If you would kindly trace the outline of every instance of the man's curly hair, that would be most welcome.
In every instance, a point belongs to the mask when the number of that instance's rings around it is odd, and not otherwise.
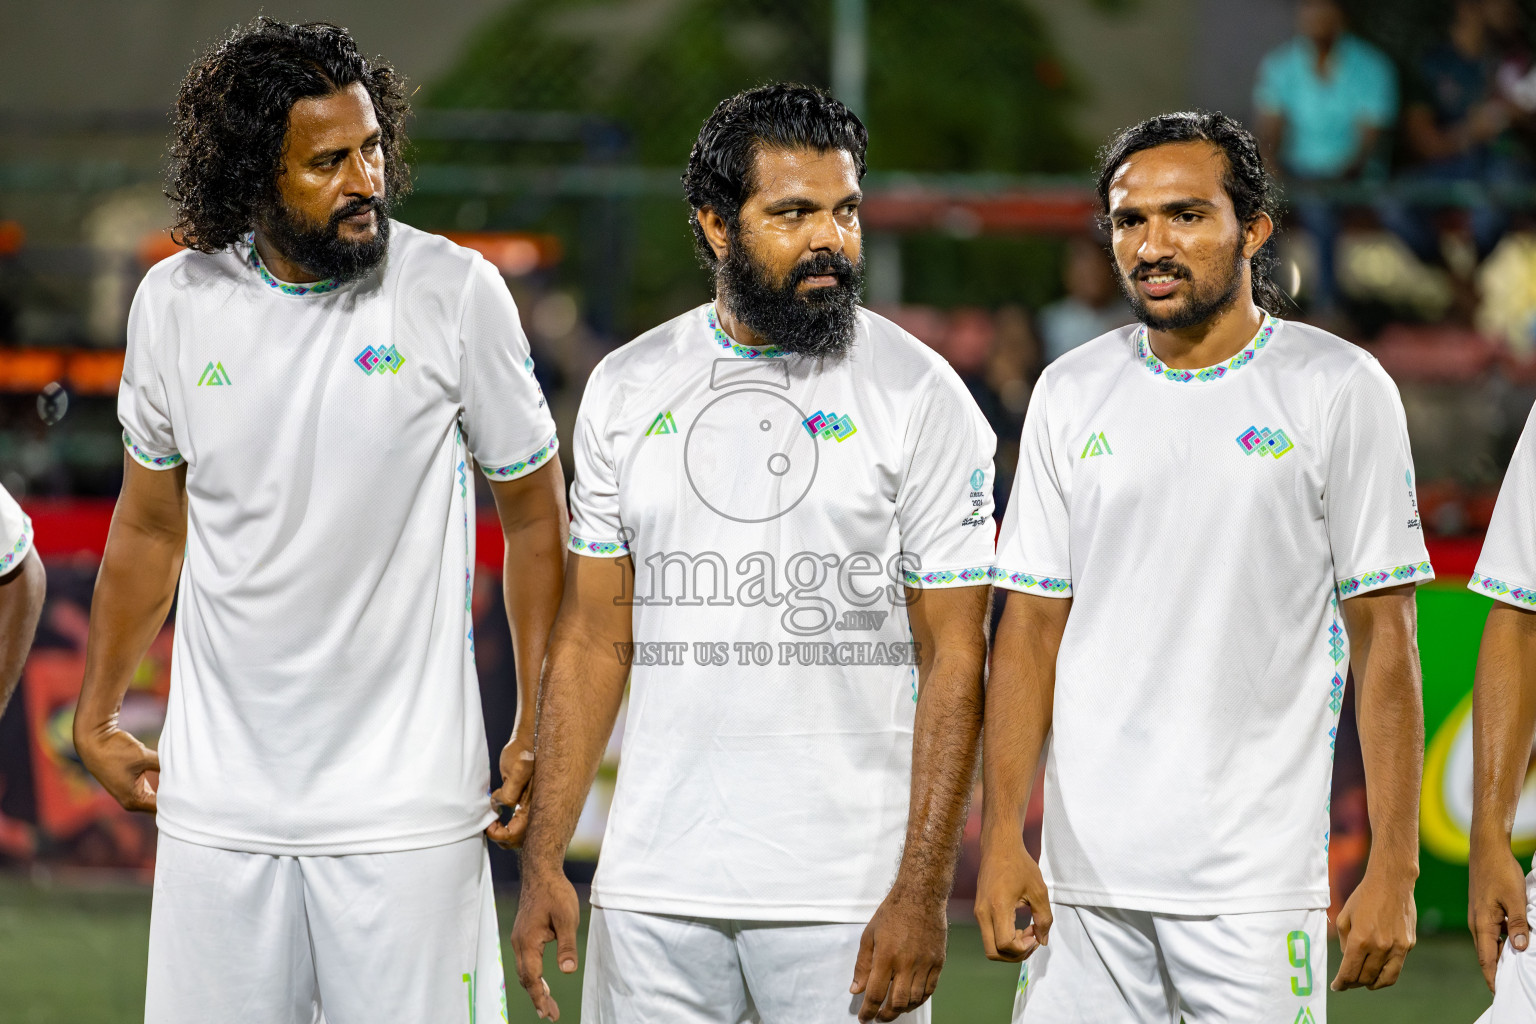
[[[326,23],[288,24],[262,17],[239,29],[192,64],[179,90],[166,193],[178,210],[172,235],[179,244],[210,253],[229,247],[252,229],[259,213],[278,204],[277,186],[290,110],[299,99],[327,96],[361,82],[372,100],[380,126],[385,165],[385,197],[393,202],[409,192],[409,170],[402,158],[405,120],[409,111],[403,80],[388,63],[364,59],[346,29]]]

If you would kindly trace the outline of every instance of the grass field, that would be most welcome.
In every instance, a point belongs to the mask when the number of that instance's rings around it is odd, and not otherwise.
[[[0,875],[0,1023],[9,1024],[136,1024],[141,1021],[149,907],[148,889],[118,885],[41,885],[18,877]],[[1330,1021],[1335,1024],[1470,1024],[1489,1002],[1466,934],[1423,936],[1396,988],[1375,993],[1357,991],[1330,997]],[[1016,969],[984,960],[976,927],[960,923],[952,927],[949,959],[934,1007],[934,1024],[984,1024],[1008,1021]],[[553,969],[552,948],[548,955],[551,986],[566,1022],[578,1021],[580,977],[565,978]],[[537,1021],[530,1005],[509,974],[509,1019],[516,1024]],[[516,906],[509,898],[499,905],[504,929],[509,926]],[[1337,965],[1337,948],[1331,950],[1331,963]]]

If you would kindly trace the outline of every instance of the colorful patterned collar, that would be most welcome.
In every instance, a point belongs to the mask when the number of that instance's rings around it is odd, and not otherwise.
[[[785,354],[785,350],[775,346],[769,346],[754,348],[740,345],[734,342],[719,324],[714,303],[710,303],[707,308],[707,319],[715,340],[720,347],[742,358],[749,359],[764,357],[777,357]]]
[[[271,288],[284,294],[298,296],[322,294],[333,291],[341,285],[334,277],[307,284],[295,284],[281,281],[273,277],[265,267],[256,248],[253,235],[248,234],[245,239],[245,243],[248,247],[247,263],[257,271],[261,279]]]
[[[1230,372],[1238,370],[1249,362],[1268,344],[1281,321],[1266,312],[1258,332],[1245,348],[1231,359],[1223,363],[1197,370],[1168,368],[1156,357],[1147,340],[1147,329],[1145,325],[1139,325],[1134,335],[1137,358],[1153,373],[1171,381],[1186,383],[1193,381],[1207,382],[1221,378]]]

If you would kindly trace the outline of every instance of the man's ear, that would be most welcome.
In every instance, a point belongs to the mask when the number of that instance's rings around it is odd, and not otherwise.
[[[726,221],[711,207],[703,207],[696,212],[696,219],[706,239],[717,259],[723,260],[728,252],[728,227]]]
[[[1251,259],[1264,245],[1271,237],[1275,229],[1274,222],[1267,213],[1259,212],[1252,219],[1247,226],[1245,231],[1243,252],[1245,259]]]

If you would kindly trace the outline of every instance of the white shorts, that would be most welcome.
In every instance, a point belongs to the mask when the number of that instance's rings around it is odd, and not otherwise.
[[[747,922],[660,915],[592,907],[583,984],[582,1024],[844,1024],[855,1020],[863,998],[849,993],[864,923]],[[896,1019],[905,1024],[929,1024],[931,1001]]]
[[[159,838],[151,918],[145,1024],[462,1024],[494,1024],[507,1019],[495,905],[483,836],[420,850],[341,856],[274,856],[216,849],[179,841],[162,833]]]
[[[1026,1024],[1164,1024],[1250,1024],[1260,1021],[1282,1024],[1325,1024],[1327,972],[1326,911],[1319,909],[1196,917],[1056,904],[1048,946],[1040,947],[1022,966],[1012,1020]]]
[[[1507,940],[1501,952],[1496,970],[1494,999],[1491,1006],[1478,1020],[1477,1024],[1529,1024],[1536,1019],[1536,942],[1530,942],[1524,952],[1516,951]],[[1528,921],[1536,922],[1536,870],[1526,878]]]

